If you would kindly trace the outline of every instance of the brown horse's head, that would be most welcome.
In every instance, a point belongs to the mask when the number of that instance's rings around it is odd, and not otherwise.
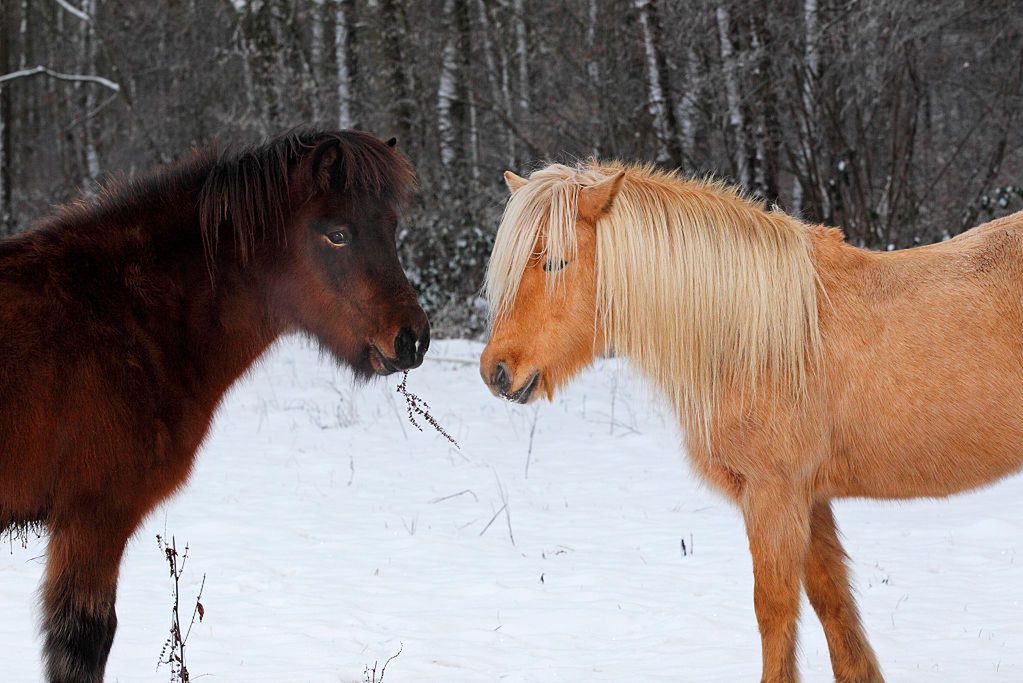
[[[337,132],[292,134],[270,144],[281,149],[273,158],[255,158],[248,168],[242,154],[224,188],[207,186],[207,196],[226,197],[221,211],[234,222],[234,238],[244,259],[252,230],[270,229],[281,234],[270,252],[254,250],[250,258],[266,258],[274,272],[270,295],[272,313],[283,327],[303,331],[315,337],[328,352],[362,376],[383,375],[420,366],[429,343],[429,323],[399,262],[396,244],[396,228],[399,214],[414,187],[414,174],[408,160],[396,150],[394,139],[385,142],[358,130]],[[255,192],[233,193],[230,189],[254,183],[268,196],[262,208]],[[282,176],[277,184],[272,182],[274,174]]]
[[[481,376],[494,394],[524,404],[542,394],[552,397],[555,389],[592,361],[596,350],[603,350],[603,333],[598,322],[596,257],[597,245],[597,220],[609,210],[624,176],[624,172],[585,186],[567,184],[561,167],[552,166],[526,180],[508,171],[504,177],[512,194],[496,239],[487,276],[487,292],[494,317],[490,337],[480,361]]]

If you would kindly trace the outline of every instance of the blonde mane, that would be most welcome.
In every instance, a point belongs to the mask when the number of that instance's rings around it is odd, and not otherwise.
[[[554,164],[532,174],[528,183],[512,194],[501,222],[488,268],[485,289],[494,317],[510,310],[526,265],[539,241],[542,252],[571,260],[576,255],[576,221],[580,190],[627,171],[610,211],[598,220],[596,260],[598,326],[602,324],[608,349],[629,358],[668,394],[689,429],[707,433],[724,384],[753,393],[762,380],[797,397],[804,393],[808,371],[820,351],[817,300],[817,275],[811,256],[809,227],[779,211],[770,211],[721,184],[685,179],[645,167],[593,163],[575,167]],[[548,287],[556,287],[558,271],[549,274]]]

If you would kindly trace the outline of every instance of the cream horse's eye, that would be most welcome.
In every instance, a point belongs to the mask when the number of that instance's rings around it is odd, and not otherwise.
[[[569,262],[562,259],[552,259],[544,262],[543,269],[546,272],[555,272],[560,270],[567,266]]]

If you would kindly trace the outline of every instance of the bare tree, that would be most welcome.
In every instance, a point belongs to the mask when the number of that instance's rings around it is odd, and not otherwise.
[[[816,189],[818,184],[812,180],[811,157],[814,151],[809,147],[816,136],[817,115],[816,108],[816,87],[819,70],[819,41],[817,31],[817,0],[803,0],[804,56],[802,74],[802,96],[803,110],[800,118],[803,128],[801,138],[803,147],[797,157],[797,163],[800,167],[793,186],[793,203],[797,212],[803,212],[803,199],[808,182]]]
[[[400,138],[410,145],[412,136],[413,116],[413,106],[411,86],[404,50],[407,43],[407,27],[404,7],[396,0],[379,0],[379,10],[383,28],[383,43],[382,48],[387,71],[390,75],[389,94],[391,115]]]
[[[334,57],[336,73],[338,107],[337,122],[341,129],[354,127],[356,119],[354,111],[355,95],[354,79],[356,74],[355,29],[355,9],[354,0],[334,0],[335,12]]]
[[[661,163],[680,163],[682,154],[678,148],[674,111],[667,99],[668,92],[665,61],[661,39],[661,31],[656,7],[651,0],[635,0],[635,5],[642,34],[645,58],[648,95],[648,110],[652,118],[657,140],[657,161]]]
[[[508,166],[524,174],[547,160],[572,161],[595,154],[726,177],[808,220],[839,224],[854,244],[885,249],[945,239],[976,222],[1023,207],[1023,20],[1016,0],[987,0],[965,8],[961,0],[772,3],[765,0],[644,0],[553,3],[534,0],[306,0],[245,0],[150,2],[123,0],[2,0],[0,7],[0,232],[27,226],[50,206],[91,188],[109,171],[135,173],[214,139],[245,142],[311,121],[395,135],[416,166],[422,189],[398,234],[403,260],[442,334],[481,331],[487,319],[476,298],[506,193],[499,176]]]
[[[457,133],[452,116],[452,105],[456,97],[457,59],[457,35],[454,28],[455,8],[455,0],[444,0],[444,15],[452,27],[445,39],[444,46],[441,57],[440,75],[437,93],[437,125],[440,150],[440,159],[443,166],[449,171],[456,158]]]
[[[529,50],[527,36],[525,0],[513,0],[516,47],[516,57],[518,64],[519,90],[519,105],[521,113],[525,114],[530,111],[530,99]]]
[[[732,142],[735,176],[742,185],[749,187],[752,179],[749,170],[747,132],[741,104],[738,79],[738,67],[731,36],[731,19],[729,9],[724,5],[719,5],[715,11],[715,15],[720,46],[720,53],[723,69],[730,135]]]
[[[86,174],[83,188],[87,196],[92,194],[97,189],[101,173],[100,162],[97,139],[97,128],[93,114],[97,106],[97,100],[93,89],[85,86],[80,82],[75,82],[75,88],[80,91],[81,108],[80,112],[81,142]],[[82,12],[85,16],[81,23],[81,42],[80,73],[92,73],[96,71],[97,39],[95,27],[96,8],[99,0],[84,0]]]
[[[311,85],[315,91],[321,87],[325,70],[325,25],[326,21],[325,0],[314,0],[309,8],[310,16],[309,22],[311,26],[310,51],[309,68]],[[323,100],[318,97],[313,97],[313,115],[315,120],[322,121],[325,117],[323,110]]]
[[[10,206],[11,188],[11,176],[10,159],[11,141],[10,137],[11,103],[10,86],[0,82],[0,235],[9,234],[13,231],[13,213]],[[8,31],[9,20],[8,11],[8,4],[0,4],[0,74],[7,74],[10,68],[10,41]]]
[[[495,31],[495,24],[489,4],[486,0],[477,0],[482,47],[487,79],[490,85],[490,109],[511,113],[513,107],[510,83],[507,52],[499,49],[492,35]],[[509,167],[514,166],[516,153],[515,136],[508,127],[504,125],[505,153],[506,162]]]

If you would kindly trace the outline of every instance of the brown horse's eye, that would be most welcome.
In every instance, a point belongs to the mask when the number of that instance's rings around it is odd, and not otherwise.
[[[544,262],[543,269],[546,272],[555,272],[560,270],[567,266],[569,262],[562,259],[552,259]]]
[[[326,237],[332,245],[339,246],[347,246],[351,241],[351,237],[347,231],[339,230],[326,233]]]

